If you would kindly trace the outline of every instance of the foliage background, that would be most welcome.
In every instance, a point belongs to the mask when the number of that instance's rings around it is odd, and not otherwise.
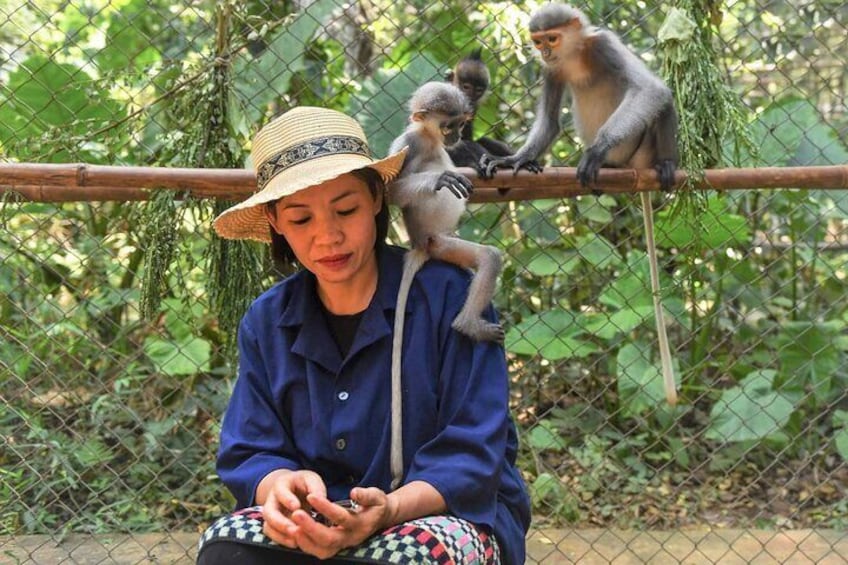
[[[507,326],[515,417],[522,433],[521,466],[533,496],[535,525],[678,527],[689,525],[844,528],[848,522],[848,404],[845,197],[841,192],[799,189],[704,194],[701,207],[675,207],[676,195],[656,198],[665,301],[683,402],[673,410],[663,403],[640,214],[633,198],[608,196],[474,206],[461,235],[497,245],[507,256],[496,303]],[[0,223],[0,534],[201,529],[233,503],[213,472],[219,421],[234,378],[230,330],[244,303],[280,275],[259,247],[227,248],[209,232],[211,217],[227,203],[176,199],[158,192],[149,203],[32,203],[5,196]],[[0,159],[19,162],[212,167],[246,167],[250,136],[267,118],[296,104],[324,105],[350,112],[363,123],[376,154],[382,155],[406,122],[404,103],[416,85],[441,76],[464,53],[480,45],[493,76],[493,92],[480,112],[476,131],[520,144],[531,124],[539,76],[523,31],[534,2],[387,1],[168,2],[158,0],[0,2]],[[756,155],[735,152],[735,139],[726,139],[721,166],[844,164],[848,161],[845,70],[848,9],[841,1],[760,0],[753,2],[702,3],[712,14],[719,68],[738,100]],[[669,62],[654,40],[670,7],[599,0],[582,5],[592,20],[618,32],[656,71]],[[568,128],[550,152],[550,165],[576,165],[581,145]],[[715,117],[704,110],[688,124],[700,128]]]

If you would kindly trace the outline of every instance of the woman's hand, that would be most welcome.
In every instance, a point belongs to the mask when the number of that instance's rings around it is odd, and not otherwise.
[[[291,548],[299,547],[297,540],[299,527],[295,519],[298,514],[309,516],[305,510],[308,506],[307,498],[311,495],[326,498],[326,486],[319,475],[311,471],[302,470],[294,471],[280,469],[270,473],[263,478],[258,487],[256,498],[258,503],[262,504],[262,509],[264,522],[263,533],[278,544]]]
[[[333,525],[327,526],[315,521],[307,512],[299,511],[292,514],[291,518],[298,528],[294,535],[295,541],[301,550],[322,559],[326,559],[335,555],[342,549],[358,545],[375,533],[385,527],[390,521],[391,512],[389,499],[383,491],[377,488],[354,488],[351,492],[351,499],[357,503],[357,508],[353,509],[344,508],[330,501],[324,495],[312,494],[307,495],[307,501],[311,508],[323,515]]]

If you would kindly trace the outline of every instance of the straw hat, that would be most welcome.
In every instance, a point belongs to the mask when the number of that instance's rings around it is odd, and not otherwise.
[[[373,160],[363,129],[353,118],[334,110],[316,107],[297,107],[275,118],[255,135],[251,156],[256,172],[258,191],[246,200],[224,211],[213,221],[214,228],[221,237],[229,239],[250,239],[270,243],[269,225],[265,212],[265,204],[355,170],[367,168],[373,169],[387,182],[397,176],[401,169],[406,153],[406,148],[381,160]]]

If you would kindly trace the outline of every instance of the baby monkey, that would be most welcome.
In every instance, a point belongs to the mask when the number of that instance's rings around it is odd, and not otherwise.
[[[445,149],[460,140],[460,133],[471,112],[470,104],[462,92],[451,84],[430,81],[420,87],[410,99],[410,123],[403,134],[393,141],[389,152],[395,152],[407,145],[408,153],[399,177],[388,186],[388,202],[401,208],[412,249],[406,255],[404,271],[398,301],[398,312],[402,317],[401,301],[405,304],[413,276],[431,256],[475,271],[466,302],[451,326],[475,340],[500,341],[504,336],[502,327],[483,318],[481,314],[493,297],[497,277],[501,267],[500,253],[496,248],[463,240],[454,235],[473,187],[467,178],[457,172]]]
[[[391,143],[390,153],[394,153],[407,146],[408,153],[400,174],[387,188],[388,203],[400,206],[412,248],[406,253],[395,313],[392,360],[392,431],[391,452],[392,488],[399,486],[403,470],[401,435],[401,362],[406,304],[414,276],[431,256],[475,271],[464,306],[451,324],[453,328],[475,340],[504,341],[504,331],[500,324],[490,322],[481,315],[493,297],[497,279],[501,269],[501,254],[496,248],[463,240],[454,235],[473,187],[467,178],[456,172],[446,149],[460,140],[460,133],[472,111],[469,101],[457,87],[444,82],[429,82],[418,88],[409,100],[410,122],[404,133]]]
[[[487,67],[483,61],[481,49],[475,49],[456,64],[455,68],[448,72],[444,78],[460,89],[467,96],[472,109],[470,118],[462,128],[460,140],[454,145],[447,147],[447,151],[454,165],[461,167],[465,166],[474,168],[481,178],[491,178],[492,174],[487,172],[486,166],[492,157],[505,157],[513,155],[514,150],[504,142],[485,136],[474,139],[474,121],[479,108],[488,93],[491,81],[491,77]],[[536,161],[530,161],[524,167],[533,172],[541,172],[542,168]]]

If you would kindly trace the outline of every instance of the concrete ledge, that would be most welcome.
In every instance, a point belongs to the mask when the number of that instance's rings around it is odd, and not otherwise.
[[[618,565],[685,563],[689,565],[710,564],[799,564],[848,565],[848,532],[829,530],[794,530],[788,531],[699,529],[671,531],[644,531],[597,529],[542,529],[532,531],[528,541],[528,565],[561,565],[575,563],[590,565],[612,563]],[[61,538],[44,535],[18,536],[0,536],[0,563],[28,565],[162,564],[189,565],[194,563],[198,533],[179,532],[168,534],[107,534],[95,535],[73,534]]]

